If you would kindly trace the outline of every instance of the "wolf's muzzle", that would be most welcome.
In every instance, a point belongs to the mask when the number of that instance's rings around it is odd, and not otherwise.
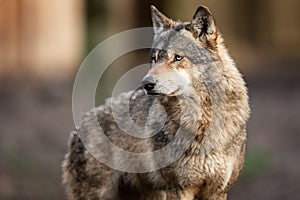
[[[145,76],[142,81],[143,82],[141,82],[144,88],[147,92],[147,93],[151,93],[151,91],[155,88],[156,82],[156,81],[153,77],[148,75],[149,76]]]

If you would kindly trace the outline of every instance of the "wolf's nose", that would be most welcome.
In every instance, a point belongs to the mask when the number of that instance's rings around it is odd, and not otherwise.
[[[142,84],[145,90],[150,91],[153,89],[154,89],[154,88],[156,84],[156,82],[152,76],[145,76],[143,80],[142,79]]]

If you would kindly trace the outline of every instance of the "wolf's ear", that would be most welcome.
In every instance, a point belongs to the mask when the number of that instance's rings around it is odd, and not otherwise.
[[[171,25],[173,21],[164,15],[159,11],[157,9],[155,6],[151,5],[151,9],[152,21],[154,29],[154,33],[156,34],[160,32],[166,28],[169,28]]]
[[[208,8],[204,6],[200,6],[197,10],[192,19],[191,24],[193,30],[197,35],[201,41],[206,42],[212,42],[216,39],[217,35],[217,30],[214,18],[212,14]]]

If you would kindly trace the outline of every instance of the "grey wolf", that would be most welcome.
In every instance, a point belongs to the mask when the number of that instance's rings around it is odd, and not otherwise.
[[[109,99],[107,103],[84,115],[82,126],[77,130],[72,132],[70,140],[68,152],[63,163],[63,182],[66,188],[68,198],[73,200],[86,199],[101,200],[124,199],[161,200],[166,199],[195,200],[227,200],[227,193],[236,181],[243,168],[246,142],[246,123],[249,116],[249,110],[247,90],[241,75],[225,47],[222,36],[209,9],[203,6],[198,8],[191,21],[187,22],[174,21],[168,18],[152,6],[151,8],[154,31],[153,47],[151,51],[151,68],[142,81],[143,88],[122,94],[116,98]],[[97,113],[97,121],[110,141],[126,151],[135,152],[151,152],[162,148],[175,138],[180,125],[185,133],[193,134],[193,139],[184,152],[177,160],[160,169],[143,173],[135,173],[123,172],[113,169],[98,161],[86,148],[77,132],[85,133],[88,138],[90,149],[103,144],[94,133],[95,127],[93,114]],[[152,102],[158,102],[165,109],[166,115],[165,124],[159,132],[150,138],[144,139],[133,137],[123,132],[114,121],[112,110],[121,110],[125,106],[125,102],[130,102],[129,109],[133,121],[137,124],[146,124]],[[125,159],[104,146],[104,154],[115,162]],[[158,161],[154,158],[140,165],[152,165]],[[179,148],[174,150],[175,152],[185,145],[179,143]],[[122,118],[121,111],[118,116]],[[156,119],[151,119],[154,124]]]

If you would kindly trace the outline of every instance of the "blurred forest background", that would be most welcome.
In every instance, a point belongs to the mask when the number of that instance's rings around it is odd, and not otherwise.
[[[74,127],[71,108],[72,87],[76,72],[84,58],[96,45],[108,37],[125,30],[138,27],[151,26],[149,6],[153,4],[172,19],[190,20],[198,6],[202,4],[208,6],[213,12],[230,51],[244,75],[249,88],[252,112],[248,128],[249,137],[246,165],[242,176],[230,193],[229,199],[256,200],[274,200],[278,199],[299,200],[300,176],[299,166],[300,138],[300,0],[189,0],[144,0],[53,0],[49,1],[29,0],[0,0],[0,200],[42,200],[65,199],[61,179],[61,162],[64,156],[69,133]],[[102,81],[107,88],[99,99],[99,103],[110,94],[110,88],[121,74],[135,65],[148,63],[148,50],[130,53],[115,61]]]

